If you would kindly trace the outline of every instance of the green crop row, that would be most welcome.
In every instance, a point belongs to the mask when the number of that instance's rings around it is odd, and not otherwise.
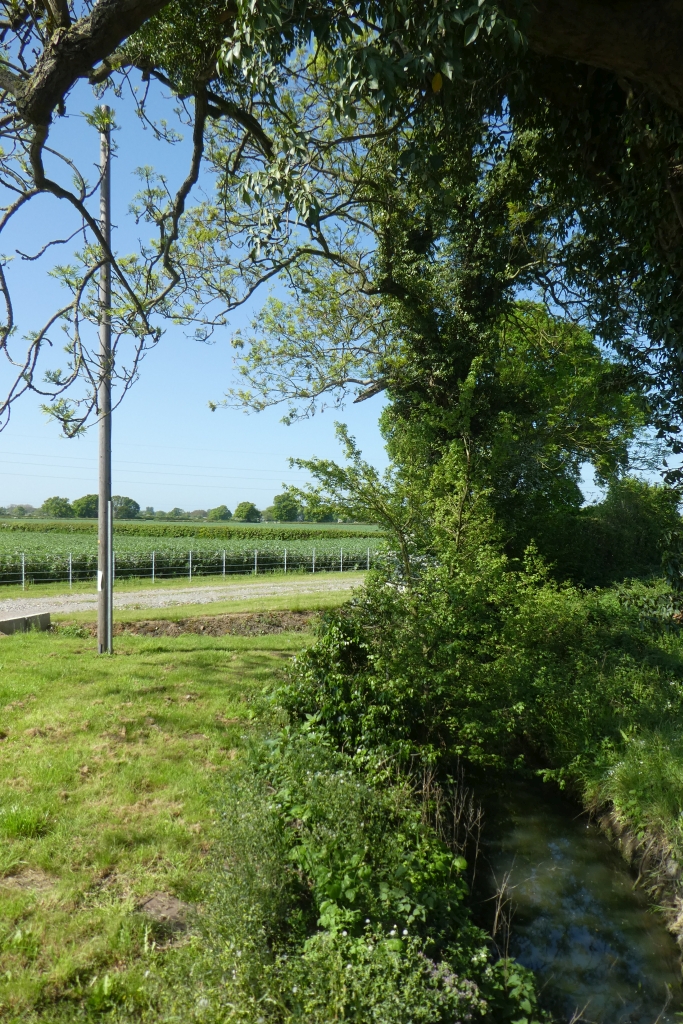
[[[243,544],[238,547],[219,549],[205,544],[191,548],[177,545],[151,550],[148,544],[115,547],[115,571],[118,578],[143,577],[165,578],[204,575],[214,576],[279,571],[318,571],[363,569],[374,563],[381,554],[380,550],[356,544],[345,549],[336,544],[301,544],[284,547],[247,548]],[[47,552],[39,550],[0,552],[0,585],[21,582],[41,582],[88,579],[95,576],[97,569],[97,552],[95,546],[74,545],[71,550]]]
[[[252,553],[254,549],[283,553],[285,548],[291,553],[311,555],[314,548],[319,553],[339,554],[340,549],[356,552],[366,552],[368,547],[379,548],[384,547],[383,538],[376,536],[372,538],[345,538],[318,536],[311,539],[300,538],[284,541],[264,535],[254,541],[244,537],[215,538],[195,537],[184,539],[149,536],[145,537],[118,534],[114,534],[114,548],[119,553],[147,555],[153,550],[177,552],[179,557],[187,557],[189,550],[210,552],[225,550],[229,553],[239,555],[244,551]],[[96,553],[97,542],[95,535],[71,534],[29,534],[19,537],[15,534],[4,534],[0,533],[0,557],[20,555],[43,557]]]
[[[217,539],[292,540],[318,539],[322,536],[338,539],[356,539],[367,536],[376,538],[381,532],[371,525],[339,526],[332,524],[273,525],[267,524],[207,524],[173,523],[154,521],[117,521],[114,527],[114,535],[169,538],[204,538]],[[97,535],[97,522],[90,520],[63,520],[31,522],[24,520],[0,520],[0,537],[4,533],[34,535],[32,534]]]

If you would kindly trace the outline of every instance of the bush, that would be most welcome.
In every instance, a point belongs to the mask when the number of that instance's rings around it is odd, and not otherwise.
[[[603,502],[577,511],[558,512],[537,522],[530,531],[544,557],[553,565],[556,577],[590,587],[605,586],[630,578],[644,578],[661,573],[662,550],[667,534],[682,527],[678,508],[679,496],[673,489],[626,478],[612,484]]]
[[[638,583],[608,591],[588,592],[553,582],[533,557],[522,571],[513,571],[505,559],[481,552],[468,569],[450,573],[441,567],[427,570],[413,588],[400,590],[388,576],[375,573],[365,592],[344,610],[326,615],[317,643],[298,658],[282,696],[283,705],[296,720],[315,716],[336,744],[375,761],[390,755],[404,764],[416,760],[447,767],[457,755],[485,764],[543,763],[561,778],[585,779],[623,743],[622,735],[634,730],[659,728],[683,710],[683,658],[671,638],[678,630],[672,619],[670,597],[663,585]]]
[[[465,905],[464,863],[437,836],[405,781],[378,786],[345,755],[333,750],[313,729],[284,732],[278,741],[253,751],[249,762],[224,794],[216,878],[200,922],[204,934],[166,976],[167,987],[152,1019],[274,1024],[325,1024],[334,1019],[366,1024],[449,1024],[472,1017],[486,1024],[537,1020],[532,975],[506,959],[494,964],[484,933],[471,924]]]

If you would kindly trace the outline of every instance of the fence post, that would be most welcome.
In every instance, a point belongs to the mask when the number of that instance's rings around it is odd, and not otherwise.
[[[153,551],[152,554],[152,582],[155,582],[155,551]]]
[[[25,588],[25,555],[23,552],[21,557],[22,563],[21,574],[22,582],[22,590],[26,589]]]
[[[254,555],[254,574],[257,574],[258,570],[258,564],[257,560],[258,552],[255,548]]]
[[[284,572],[286,575],[287,569],[287,550],[285,547],[284,552]]]
[[[72,589],[72,553],[69,553],[68,570],[69,584],[69,588]]]
[[[313,548],[312,561],[312,572],[315,573],[315,548]]]
[[[222,555],[222,574],[224,578],[226,574],[226,554],[225,550],[223,550]]]
[[[366,567],[368,571],[370,567],[370,550],[368,547],[367,552],[367,563]]]
[[[340,572],[344,571],[343,570],[343,549],[340,549]]]
[[[192,577],[192,550],[190,550],[189,553],[189,578],[191,581]]]

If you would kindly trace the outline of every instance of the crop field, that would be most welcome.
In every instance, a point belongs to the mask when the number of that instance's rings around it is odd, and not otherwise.
[[[386,546],[379,535],[334,537],[324,534],[304,539],[278,539],[276,530],[271,529],[261,540],[231,536],[216,538],[201,536],[175,538],[150,532],[145,535],[114,534],[115,572],[118,578],[142,577],[155,579],[287,571],[303,572],[365,569],[374,564]],[[75,582],[94,578],[97,570],[96,534],[48,531],[17,532],[0,530],[0,584],[39,583],[69,580]]]

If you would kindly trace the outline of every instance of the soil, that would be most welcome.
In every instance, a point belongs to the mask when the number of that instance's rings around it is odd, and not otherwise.
[[[130,634],[156,637],[161,636],[168,636],[172,637],[190,633],[211,636],[236,635],[248,636],[274,634],[285,632],[304,632],[310,630],[317,615],[316,612],[274,611],[259,613],[236,613],[213,616],[196,617],[173,620],[143,620],[131,622],[115,622],[114,627],[114,635]],[[97,632],[97,627],[95,623],[77,624],[94,637]],[[64,622],[55,628],[68,627],[70,623]]]

